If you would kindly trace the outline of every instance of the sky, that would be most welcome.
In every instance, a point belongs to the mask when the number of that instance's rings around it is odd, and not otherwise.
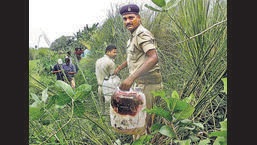
[[[40,35],[44,33],[51,43],[57,39],[62,36],[74,36],[75,33],[82,29],[87,24],[91,26],[96,23],[102,23],[106,20],[108,12],[110,11],[112,7],[117,5],[120,6],[130,3],[134,3],[139,4],[143,3],[152,4],[151,0],[29,0],[29,46],[34,47],[39,44],[39,47],[49,47],[45,41],[42,36],[39,42]]]

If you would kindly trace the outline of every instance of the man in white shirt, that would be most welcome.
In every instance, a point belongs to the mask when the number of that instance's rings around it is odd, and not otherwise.
[[[97,80],[98,86],[98,95],[101,107],[102,114],[103,114],[107,113],[105,111],[106,107],[108,108],[110,106],[107,106],[109,104],[105,104],[104,94],[103,93],[102,86],[104,79],[109,77],[111,74],[112,76],[116,67],[115,66],[114,60],[117,54],[117,49],[115,45],[110,45],[106,47],[105,51],[105,55],[97,60],[95,66],[95,72]]]

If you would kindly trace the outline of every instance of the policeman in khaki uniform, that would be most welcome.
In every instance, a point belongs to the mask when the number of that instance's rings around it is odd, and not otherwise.
[[[156,101],[150,91],[154,91],[162,89],[162,77],[160,71],[160,67],[158,64],[158,56],[156,48],[157,48],[156,40],[150,31],[143,27],[141,23],[141,18],[139,14],[139,7],[134,4],[129,4],[124,6],[120,8],[120,13],[123,19],[124,25],[131,33],[130,39],[128,40],[126,54],[127,52],[127,59],[120,65],[115,69],[114,74],[117,74],[121,70],[127,66],[129,70],[129,76],[122,81],[120,86],[119,86],[121,90],[129,90],[133,84],[137,87],[141,88],[146,97],[146,105],[148,109],[152,108]],[[147,114],[146,123],[146,129],[145,131],[133,136],[134,141],[135,140],[145,133],[150,134],[150,128],[153,123],[154,115]]]

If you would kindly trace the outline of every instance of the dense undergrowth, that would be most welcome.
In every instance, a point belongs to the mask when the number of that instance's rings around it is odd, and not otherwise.
[[[124,28],[121,17],[116,10],[119,8],[114,6],[110,11],[108,19],[101,25],[96,25],[81,32],[77,36],[76,43],[86,46],[90,51],[80,62],[76,61],[75,56],[73,62],[78,65],[79,71],[75,76],[76,88],[72,89],[68,84],[60,81],[56,81],[55,75],[51,74],[50,69],[56,62],[57,58],[65,58],[65,53],[47,48],[36,49],[30,49],[29,76],[29,144],[58,144],[77,145],[128,144],[139,145],[143,144],[150,145],[172,144],[177,145],[192,145],[196,144],[203,145],[223,145],[227,144],[227,59],[227,25],[226,27],[227,14],[226,1],[222,0],[213,1],[207,0],[172,0],[168,1],[160,0],[152,0],[154,5],[141,5],[147,9],[141,12],[142,21],[143,25],[151,31],[155,35],[158,45],[159,61],[163,77],[164,90],[157,92],[152,92],[157,96],[161,97],[160,102],[152,109],[146,112],[156,114],[155,124],[152,128],[152,134],[143,136],[138,140],[132,143],[132,137],[128,135],[119,134],[113,131],[110,125],[108,116],[102,115],[99,110],[99,104],[97,95],[97,86],[95,74],[95,61],[104,54],[105,47],[109,44],[115,44],[118,48],[118,54],[115,64],[119,64],[126,59],[125,50],[125,45],[129,35],[128,31]],[[120,74],[121,78],[125,78],[129,72],[125,69]],[[73,50],[73,46],[67,46],[65,51]]]

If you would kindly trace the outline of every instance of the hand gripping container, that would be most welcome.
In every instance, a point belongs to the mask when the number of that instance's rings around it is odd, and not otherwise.
[[[130,135],[143,133],[145,131],[145,127],[146,111],[142,111],[146,108],[146,100],[145,95],[141,92],[139,88],[134,89],[134,90],[130,89],[130,91],[123,91],[118,88],[117,88],[111,98],[110,115],[111,125],[114,129],[116,132],[124,134],[130,134]]]

